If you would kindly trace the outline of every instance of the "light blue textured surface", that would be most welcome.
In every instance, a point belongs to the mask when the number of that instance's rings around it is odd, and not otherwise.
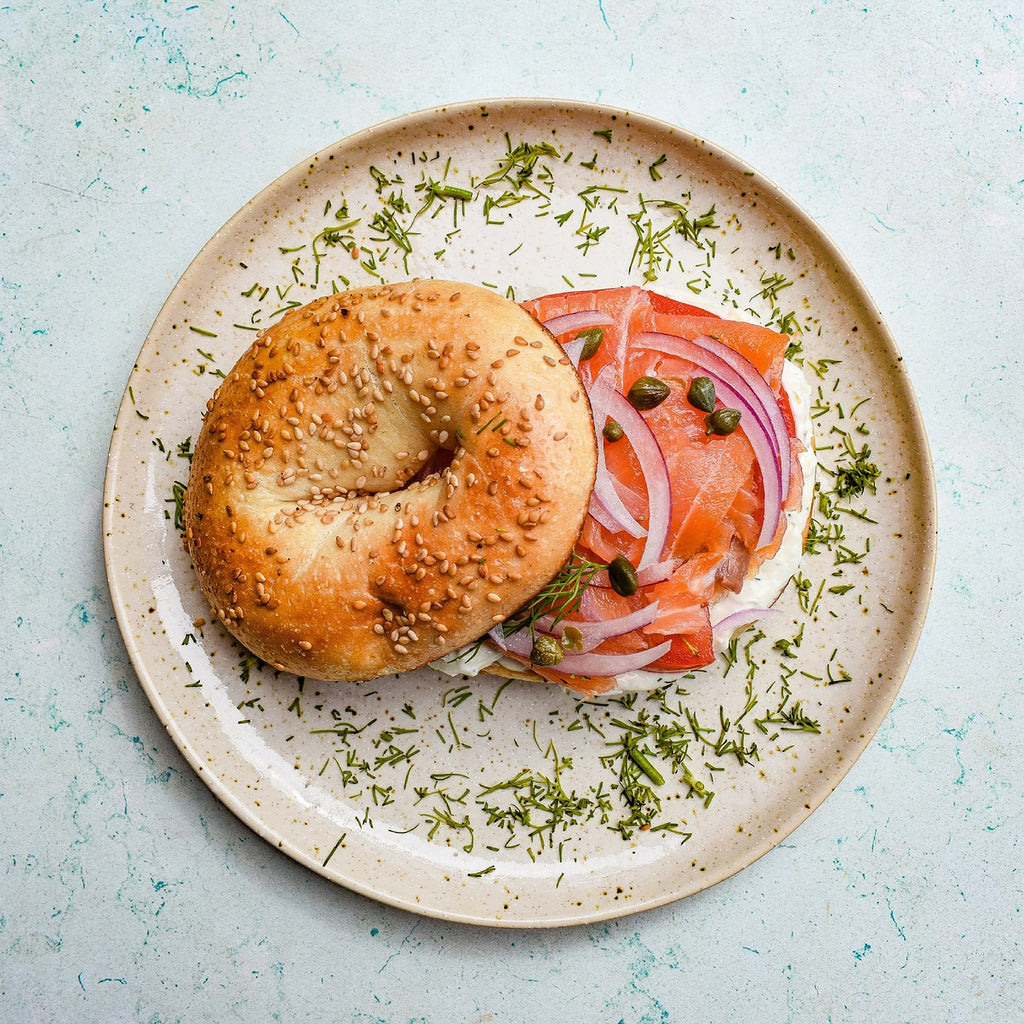
[[[385,3],[249,5],[138,2],[0,6],[0,573],[0,642],[6,668],[0,699],[0,1021],[155,1021],[202,1020],[475,1021],[1000,1021],[1024,1019],[1022,824],[1024,590],[1024,400],[1024,13],[934,0],[883,4],[812,0],[771,3]],[[551,932],[486,931],[415,918],[338,889],[283,857],[224,810],[176,752],[140,689],[121,642],[104,581],[99,522],[107,444],[130,366],[164,298],[201,244],[249,197],[309,153],[378,120],[444,102],[507,95],[557,96],[609,102],[676,122],[734,152],[782,186],[839,243],[881,308],[906,358],[931,438],[939,494],[940,548],[934,600],[916,660],[883,729],[834,795],[781,847],[729,881],[677,905],[612,923]]]

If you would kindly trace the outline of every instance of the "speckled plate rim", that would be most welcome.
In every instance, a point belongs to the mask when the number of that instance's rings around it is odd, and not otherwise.
[[[835,790],[873,738],[892,705],[915,654],[927,614],[934,577],[937,541],[937,507],[930,452],[922,416],[908,376],[902,371],[899,389],[919,458],[922,530],[914,613],[899,654],[891,666],[893,683],[880,700],[877,696],[859,742],[849,744],[843,762],[805,802],[796,801],[771,836],[749,848],[741,859],[722,863],[705,874],[699,886],[624,905],[614,904],[570,914],[501,918],[438,906],[427,906],[384,887],[329,869],[271,826],[207,767],[165,700],[160,685],[134,636],[116,567],[114,544],[114,499],[121,469],[119,435],[134,415],[127,387],[114,426],[103,493],[103,544],[108,583],[122,639],[145,694],[179,750],[220,802],[256,833],[307,868],[355,892],[412,913],[467,924],[522,928],[579,925],[622,917],[663,906],[713,886],[743,870],[782,842]],[[581,118],[615,115],[654,132],[679,133],[684,130],[663,120],[611,105],[571,100],[533,97],[474,100],[441,105],[386,120],[345,137],[290,168],[253,197],[209,239],[182,274],[161,309],[141,351],[145,349],[155,329],[167,315],[175,294],[189,285],[225,233],[253,206],[302,175],[312,161],[372,142],[375,136],[400,126],[412,129],[428,125],[439,117],[469,116],[487,106],[525,115],[569,110]],[[901,360],[895,340],[858,274],[826,233],[780,187],[738,157],[692,133],[683,132],[711,158],[757,182],[758,189],[800,227],[802,236],[824,255],[857,298],[862,318],[870,321],[896,365]]]

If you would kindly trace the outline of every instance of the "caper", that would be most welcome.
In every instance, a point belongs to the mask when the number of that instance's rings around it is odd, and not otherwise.
[[[568,624],[562,631],[562,643],[566,649],[570,650],[579,651],[583,650],[584,637],[582,632],[577,628]]]
[[[582,331],[576,335],[576,340],[583,339],[584,343],[580,356],[580,361],[585,361],[591,359],[598,351],[603,341],[603,329],[599,327],[594,327]]]
[[[656,407],[668,397],[670,388],[666,383],[657,378],[649,376],[643,376],[636,380],[629,390],[627,397],[631,404],[639,410],[647,411]]]
[[[622,427],[615,419],[609,419],[605,425],[602,432],[605,439],[610,442],[616,442],[622,439],[624,432]]]
[[[688,389],[687,398],[690,404],[702,411],[709,414],[714,411],[716,398],[714,383],[710,377],[703,376],[692,379]]]
[[[551,667],[556,665],[562,660],[563,654],[562,647],[556,638],[545,634],[536,635],[531,652],[530,659],[531,664],[543,667]]]
[[[707,434],[728,435],[734,432],[739,424],[741,417],[740,410],[725,408],[717,410],[705,418]]]
[[[636,593],[639,586],[637,573],[634,567],[624,555],[617,555],[608,566],[608,574],[611,587],[616,593],[622,596],[630,596]]]

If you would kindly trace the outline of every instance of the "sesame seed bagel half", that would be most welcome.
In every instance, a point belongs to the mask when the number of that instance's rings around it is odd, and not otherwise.
[[[319,680],[363,680],[419,667],[476,639],[530,600],[565,563],[582,529],[596,475],[596,438],[588,399],[574,367],[548,332],[515,303],[477,286],[429,279],[326,296],[289,312],[246,351],[210,400],[194,453],[184,509],[185,538],[201,587],[213,613],[240,642],[273,667]]]

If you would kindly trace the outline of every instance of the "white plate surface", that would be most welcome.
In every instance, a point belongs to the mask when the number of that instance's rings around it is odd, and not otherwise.
[[[250,201],[204,247],[173,290],[141,349],[114,429],[105,491],[104,538],[109,583],[125,643],[148,697],[185,757],[227,807],[284,853],[340,884],[400,908],[451,920],[507,926],[551,926],[612,918],[680,899],[730,876],[779,843],[834,789],[881,724],[906,671],[926,613],[935,552],[935,500],[928,450],[915,400],[894,342],[855,274],[820,230],[773,185],[727,153],[677,127],[611,107],[529,99],[475,103],[421,112],[361,132],[303,162]],[[636,283],[734,317],[800,326],[804,359],[818,395],[814,424],[827,483],[845,433],[881,472],[876,485],[821,525],[844,534],[804,561],[804,601],[791,585],[776,616],[726,673],[724,663],[667,688],[664,697],[582,703],[554,688],[445,677],[428,670],[364,684],[314,684],[256,666],[208,617],[173,520],[175,483],[188,480],[187,449],[217,378],[288,304],[379,278],[441,277],[490,285],[519,299],[560,290]],[[682,755],[677,764],[647,741],[661,783],[651,829],[630,828],[620,780],[624,737],[657,714]]]

